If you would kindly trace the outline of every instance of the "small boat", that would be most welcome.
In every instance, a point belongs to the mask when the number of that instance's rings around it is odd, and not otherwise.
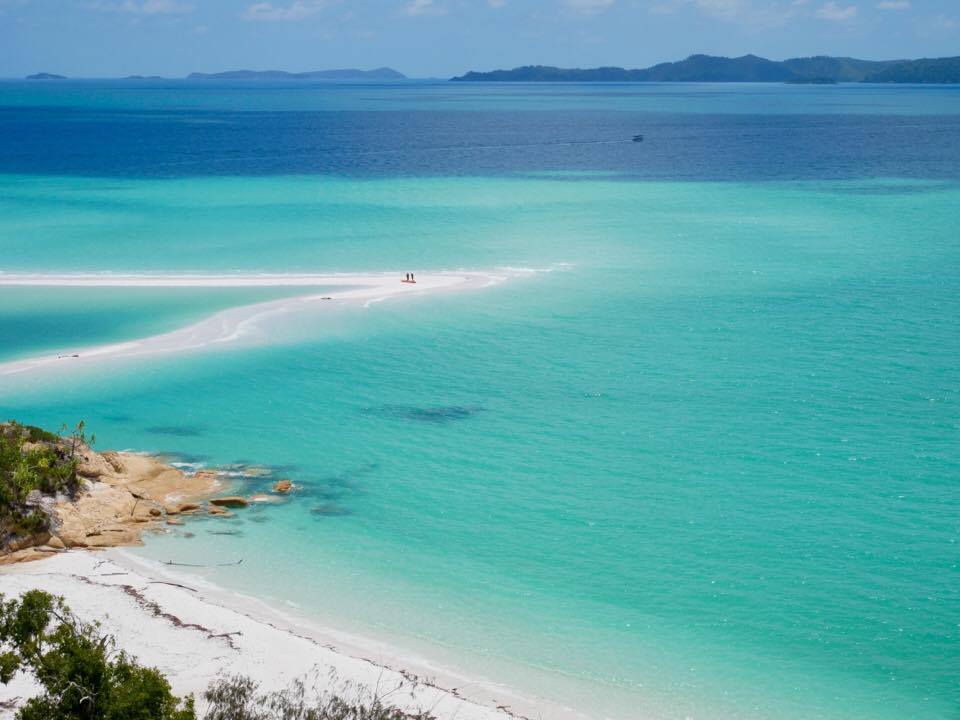
[[[644,138],[645,137],[641,134],[636,134],[638,135],[633,136],[632,141],[635,142],[643,142]]]

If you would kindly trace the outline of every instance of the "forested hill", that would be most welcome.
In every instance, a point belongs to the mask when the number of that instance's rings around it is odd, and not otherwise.
[[[787,82],[795,83],[868,82],[960,83],[960,58],[874,61],[853,58],[820,56],[775,61],[753,55],[733,58],[701,55],[691,55],[683,61],[662,63],[644,69],[628,69],[617,67],[604,67],[589,69],[571,69],[546,66],[526,66],[513,69],[484,72],[473,71],[451,79],[458,81],[581,82]]]

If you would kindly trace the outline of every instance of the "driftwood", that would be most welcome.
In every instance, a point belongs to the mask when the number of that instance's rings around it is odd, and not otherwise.
[[[163,584],[172,586],[187,590],[193,592],[197,592],[197,590],[193,588],[180,584],[172,582],[162,581],[151,581],[146,584]]]
[[[199,567],[221,567],[234,566],[242,564],[243,558],[235,562],[214,564],[201,564],[181,563],[168,560],[163,563],[170,566]]]

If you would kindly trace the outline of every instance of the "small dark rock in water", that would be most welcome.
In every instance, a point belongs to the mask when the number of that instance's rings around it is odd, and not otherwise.
[[[344,516],[350,514],[349,510],[333,503],[328,503],[311,508],[311,514],[321,516]]]
[[[179,437],[191,437],[203,435],[203,428],[192,426],[153,426],[144,428],[147,432],[155,434],[169,435]]]
[[[216,506],[233,508],[246,507],[250,504],[246,498],[238,496],[228,496],[224,497],[220,497],[209,499],[209,504]]]
[[[453,405],[449,406],[421,407],[397,405],[385,405],[377,410],[381,413],[393,417],[415,421],[437,424],[442,424],[464,419],[481,412],[483,408],[476,406]]]

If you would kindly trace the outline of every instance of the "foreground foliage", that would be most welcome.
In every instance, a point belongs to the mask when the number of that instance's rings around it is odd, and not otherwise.
[[[18,600],[0,601],[0,680],[7,684],[19,669],[32,674],[43,690],[39,696],[29,699],[17,713],[16,720],[196,720],[192,700],[181,702],[173,696],[168,681],[155,669],[142,667],[132,658],[116,648],[113,638],[101,634],[98,625],[83,623],[73,616],[62,600],[34,589]]]
[[[40,428],[12,422],[0,423],[0,548],[11,538],[39,533],[48,528],[48,518],[39,506],[39,497],[62,493],[73,496],[79,487],[77,450],[88,441],[82,421],[68,436],[55,435]]]
[[[20,669],[33,676],[43,689],[40,695],[30,699],[17,711],[16,720],[198,720],[192,697],[182,700],[173,695],[167,679],[156,669],[141,666],[134,658],[117,649],[113,637],[101,633],[99,624],[82,622],[70,612],[62,599],[34,589],[18,599],[6,600],[0,594],[0,682],[7,684]],[[213,682],[203,696],[208,706],[202,720],[436,720],[429,712],[409,714],[386,704],[387,696],[345,684],[337,694],[310,688],[302,681],[294,682],[285,692],[261,693],[258,684],[248,677],[236,676]],[[397,692],[410,685],[393,689]]]

